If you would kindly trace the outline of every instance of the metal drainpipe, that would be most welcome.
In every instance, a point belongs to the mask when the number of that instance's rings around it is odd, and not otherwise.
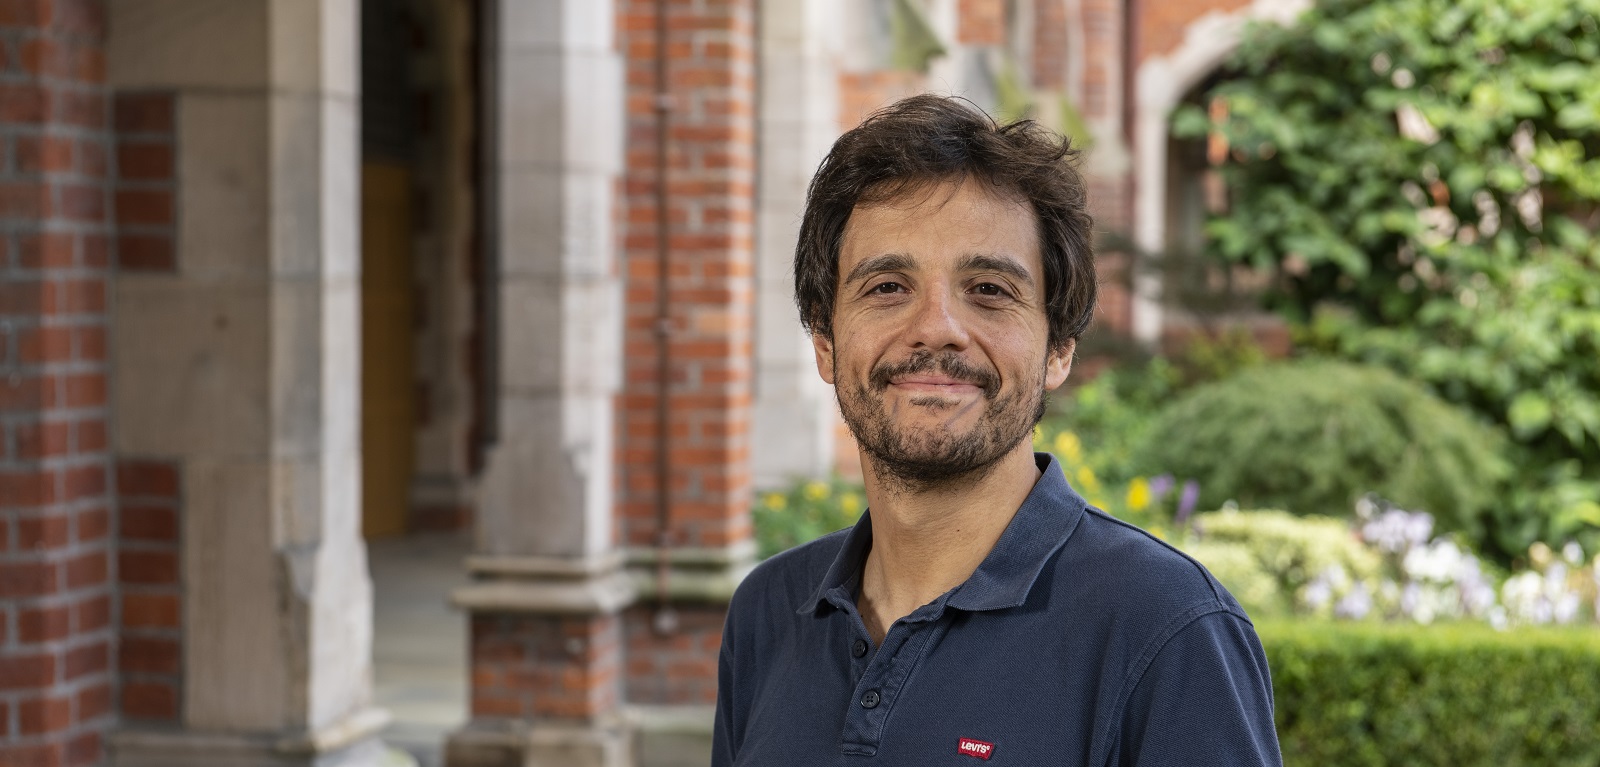
[[[669,311],[670,223],[668,180],[670,138],[669,133],[669,116],[674,106],[668,79],[668,0],[655,0],[655,64],[656,162],[655,201],[657,225],[657,315],[656,320],[658,388],[657,393],[656,486],[657,607],[653,622],[655,631],[664,634],[676,631],[677,617],[668,600],[667,587],[670,570],[668,556],[671,542],[669,401],[670,381],[670,315]]]

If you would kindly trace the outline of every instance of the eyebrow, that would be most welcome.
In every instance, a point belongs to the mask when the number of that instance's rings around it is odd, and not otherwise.
[[[890,253],[876,256],[866,259],[855,266],[844,280],[844,284],[852,283],[877,273],[901,271],[913,271],[914,261],[908,255],[897,253]]]
[[[969,255],[963,258],[958,265],[958,271],[988,271],[997,272],[1011,277],[1031,288],[1036,284],[1033,277],[1025,267],[1014,259],[1003,255],[978,253]]]

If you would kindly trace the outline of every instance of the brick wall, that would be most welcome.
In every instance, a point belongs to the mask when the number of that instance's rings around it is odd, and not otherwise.
[[[1031,66],[1032,70],[1032,83],[1037,89],[1058,90],[1065,86],[1068,59],[1067,12],[1065,0],[1035,0]]]
[[[170,92],[123,92],[115,95],[113,101],[113,121],[116,133],[116,164],[115,205],[117,226],[116,247],[117,267],[124,272],[170,272],[176,270],[175,243],[175,95]]]
[[[0,0],[0,167],[0,765],[92,765],[103,758],[102,734],[112,725],[112,575],[107,435],[107,295],[110,199],[103,3],[93,0]]]
[[[470,654],[472,699],[470,706],[472,718],[529,720],[539,718],[584,719],[615,710],[620,701],[620,620],[615,616],[499,615],[475,615],[471,620]]]
[[[958,24],[957,39],[960,44],[980,46],[991,45],[1003,45],[1006,41],[1006,0],[959,0],[958,9]]]
[[[664,215],[669,225],[668,320],[666,329],[671,361],[666,377],[670,520],[666,543],[676,547],[723,548],[750,538],[750,432],[752,404],[755,170],[755,0],[669,2],[666,86],[671,94],[666,211],[657,210],[656,4],[650,0],[626,0],[618,4],[618,36],[626,66],[627,132],[622,204],[626,292],[624,389],[618,400],[619,533],[625,546],[644,547],[658,544],[657,499],[658,398],[663,390],[658,360],[658,223]],[[627,611],[629,701],[638,703],[713,702],[716,642],[685,638],[684,630],[655,632],[649,610]],[[705,612],[718,637],[725,606],[683,606],[679,613]],[[693,663],[676,663],[677,644],[688,640],[698,654]]]
[[[1181,44],[1188,26],[1201,17],[1212,12],[1230,13],[1251,4],[1252,0],[1142,0],[1138,6],[1138,27],[1136,35],[1137,52],[1135,60],[1142,63],[1152,57],[1169,54]]]
[[[755,151],[754,0],[706,0],[702,3],[671,3],[668,78],[672,99],[668,180],[670,345],[671,367],[668,373],[672,539],[674,545],[720,547],[749,538],[749,442],[753,341],[753,230]],[[625,52],[627,91],[627,140],[624,184],[626,285],[625,381],[620,403],[621,534],[625,545],[647,546],[656,544],[657,327],[658,215],[656,208],[655,2],[631,0],[618,4],[619,38]]]
[[[180,709],[181,677],[180,502],[179,470],[176,462],[120,461],[116,469],[119,517],[117,571],[120,692],[119,709],[124,719],[131,722],[177,722]]]

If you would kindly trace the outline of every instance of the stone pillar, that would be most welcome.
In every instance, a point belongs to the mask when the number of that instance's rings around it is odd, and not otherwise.
[[[794,300],[793,256],[809,180],[838,134],[838,76],[834,64],[835,28],[839,22],[838,0],[763,0],[761,7],[760,71],[759,202],[756,235],[756,355],[753,435],[752,474],[756,487],[774,487],[798,477],[825,477],[834,465],[835,398],[816,371],[812,345],[800,325]]]
[[[624,0],[619,18],[627,58],[628,132],[626,177],[628,297],[625,338],[626,388],[620,401],[622,497],[617,509],[632,568],[641,588],[641,602],[625,614],[628,701],[648,731],[658,719],[649,707],[695,705],[706,723],[715,697],[716,655],[728,599],[753,559],[750,518],[756,132],[756,0],[713,0],[666,3],[665,98],[658,96],[657,3],[652,0]],[[663,114],[667,125],[665,208],[658,201],[658,132]],[[668,370],[661,371],[658,353],[667,344]],[[668,310],[664,320],[657,312],[663,297]],[[665,396],[665,424],[658,407]],[[666,275],[665,297],[658,277]]]
[[[114,765],[373,764],[383,755],[375,734],[387,717],[371,707],[371,591],[360,524],[357,3],[353,0],[175,0],[163,3],[111,0],[109,70],[118,94],[119,117],[143,144],[167,147],[171,178],[163,177],[159,150],[122,156],[116,217],[128,234],[118,246],[145,267],[121,272],[114,288],[115,446],[133,484],[123,496],[154,503],[145,521],[175,518],[178,561],[163,564],[159,540],[123,551],[123,576],[180,584],[176,659],[156,654],[140,672],[178,680],[174,700],[139,700],[131,681],[124,688],[124,707],[137,702],[145,714],[175,713],[163,726],[146,726],[132,717],[111,743]],[[162,530],[143,530],[132,539],[170,539]],[[149,620],[168,623],[174,617],[157,612]]]
[[[96,0],[0,4],[0,108],[0,255],[0,765],[95,765],[103,760],[103,737],[113,724],[114,645],[107,391],[107,299],[110,216],[108,103],[104,81],[104,4]]]
[[[496,119],[489,142],[491,198],[499,225],[488,234],[499,253],[498,443],[489,454],[480,496],[476,552],[467,562],[475,581],[457,592],[453,601],[468,612],[471,628],[471,721],[447,743],[449,765],[623,765],[629,763],[627,731],[621,720],[621,612],[634,594],[616,547],[612,514],[613,398],[619,384],[621,296],[613,237],[613,200],[620,161],[622,88],[618,58],[613,49],[613,11],[610,2],[590,0],[498,0],[486,4],[487,95],[495,101]]]

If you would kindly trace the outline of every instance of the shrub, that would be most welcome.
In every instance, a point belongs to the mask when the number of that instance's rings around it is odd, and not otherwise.
[[[1252,615],[1283,615],[1297,608],[1296,598],[1314,578],[1335,568],[1357,581],[1376,580],[1383,564],[1380,557],[1354,537],[1347,521],[1326,517],[1300,517],[1281,511],[1210,511],[1193,518],[1194,534],[1179,546],[1207,566]]]
[[[1454,624],[1423,627],[1395,624],[1267,621],[1257,625],[1272,671],[1278,731],[1286,765],[1379,765],[1400,764],[1502,767],[1509,764],[1600,765],[1600,674],[1600,633],[1590,629],[1524,629],[1502,633],[1481,625]]]
[[[1370,490],[1403,506],[1431,511],[1445,529],[1464,532],[1476,543],[1485,537],[1485,519],[1503,494],[1508,471],[1499,434],[1412,383],[1380,368],[1316,360],[1264,365],[1232,378],[1200,386],[1164,407],[1144,434],[1134,460],[1139,465],[1200,481],[1202,508],[1217,508],[1230,499],[1245,507],[1286,509],[1298,514],[1347,516],[1356,499]]]
[[[792,483],[788,488],[761,493],[752,512],[752,521],[758,548],[758,557],[763,559],[784,550],[854,524],[866,507],[864,491],[859,483],[851,483],[835,477],[829,482],[803,480]]]

